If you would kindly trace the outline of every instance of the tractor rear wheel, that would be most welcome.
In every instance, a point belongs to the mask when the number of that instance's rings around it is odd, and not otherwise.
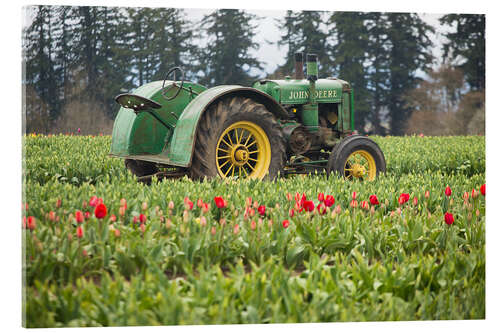
[[[386,163],[384,155],[379,146],[372,140],[367,137],[359,135],[355,135],[346,138],[334,147],[330,155],[327,166],[327,173],[337,173],[350,180],[356,179],[372,181],[382,172],[386,172]]]
[[[224,98],[211,106],[204,114],[198,126],[196,140],[190,174],[192,178],[197,179],[217,177],[227,178],[231,177],[259,179],[266,177],[273,179],[283,170],[286,158],[285,145],[282,131],[275,117],[262,105],[249,98],[240,97]]]
[[[132,172],[132,174],[137,175],[135,176],[140,177],[154,174],[158,172],[158,168],[155,163],[145,161],[130,159],[125,159],[125,164],[126,168]]]

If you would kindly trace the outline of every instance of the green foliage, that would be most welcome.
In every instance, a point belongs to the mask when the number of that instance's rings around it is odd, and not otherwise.
[[[448,41],[444,43],[443,48],[444,52],[443,57],[445,60],[450,59],[456,67],[462,69],[472,90],[484,90],[485,86],[485,14],[449,14],[440,18],[440,24],[451,26],[456,26],[456,30],[445,34]]]
[[[267,182],[251,180],[194,182],[189,179],[154,181],[148,186],[136,182],[135,177],[126,171],[121,160],[106,157],[110,137],[25,136],[25,202],[29,205],[24,215],[36,217],[36,229],[23,229],[24,257],[23,261],[26,323],[28,327],[152,325],[403,320],[479,319],[485,317],[485,199],[478,191],[484,180],[484,137],[417,138],[374,138],[386,153],[388,172],[370,183],[352,182],[324,175],[298,176]],[[336,202],[325,215],[296,211],[291,218],[288,211],[296,206],[295,192],[304,194],[318,205],[317,193],[333,194]],[[95,216],[88,200],[94,195],[103,198],[109,214],[100,221]],[[75,210],[91,214],[81,225],[84,237],[77,238]],[[359,207],[374,193],[381,204],[368,211]],[[229,206],[221,210],[214,205],[214,196],[223,196]],[[444,223],[444,211],[453,213],[456,221],[450,227]],[[401,193],[410,193],[410,201],[400,207],[397,199]],[[479,195],[464,202],[462,194],[473,189]],[[352,192],[357,192],[358,208],[351,208]],[[143,227],[133,221],[141,214],[147,216]],[[183,205],[186,196],[195,203],[191,211]],[[198,198],[211,206],[205,213],[198,204]],[[266,205],[265,216],[259,216],[256,205]],[[453,189],[450,199],[443,194],[446,185]],[[127,200],[127,208],[121,216],[122,197]],[[284,219],[291,221],[288,229],[281,226]],[[250,207],[247,202],[248,197],[254,198]]]
[[[232,9],[221,9],[203,17],[201,23],[201,27],[206,33],[202,35],[206,44],[200,52],[199,61],[199,68],[203,73],[199,78],[199,82],[208,86],[212,86],[226,84],[250,85],[256,78],[249,74],[251,69],[262,69],[260,61],[254,56],[250,54],[252,50],[258,49],[258,44],[253,41],[256,25],[253,23],[259,18],[242,10]]]

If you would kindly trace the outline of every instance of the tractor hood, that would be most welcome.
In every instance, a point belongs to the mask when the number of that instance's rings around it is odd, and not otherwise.
[[[310,82],[304,79],[300,80],[293,79],[277,80],[269,80],[265,79],[254,83],[253,87],[270,95],[281,104],[304,104],[309,102],[309,90]],[[334,78],[330,78],[326,79],[318,79],[316,82],[316,97],[317,103],[340,103],[342,99],[342,92],[350,91],[350,86],[348,82]]]

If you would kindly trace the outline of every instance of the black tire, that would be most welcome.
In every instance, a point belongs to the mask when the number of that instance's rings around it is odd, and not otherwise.
[[[138,177],[140,177],[154,174],[158,172],[158,168],[155,163],[145,161],[129,159],[125,159],[125,167]]]
[[[281,128],[273,114],[266,109],[263,105],[249,98],[236,96],[232,97],[224,98],[210,106],[203,115],[198,125],[192,163],[190,170],[190,177],[194,179],[212,178],[219,176],[216,160],[217,145],[221,136],[228,127],[235,123],[242,121],[247,121],[259,126],[265,133],[270,144],[271,150],[271,158],[267,174],[265,178],[274,179],[281,172],[282,174],[286,159],[285,142]]]
[[[351,154],[357,151],[363,151],[369,154],[373,159],[375,163],[376,177],[381,173],[385,173],[386,169],[386,163],[384,154],[378,145],[372,140],[365,136],[357,135],[353,135],[344,139],[333,148],[327,164],[327,174],[335,173],[346,178],[351,178],[349,171],[344,170],[349,166],[348,158]]]

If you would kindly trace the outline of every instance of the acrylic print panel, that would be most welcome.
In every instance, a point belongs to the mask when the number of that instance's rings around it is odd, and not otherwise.
[[[459,15],[377,12],[57,6],[25,6],[23,33],[23,204],[23,326],[33,327],[193,325],[485,319],[485,97],[484,14]],[[460,43],[470,45],[465,52]]]

